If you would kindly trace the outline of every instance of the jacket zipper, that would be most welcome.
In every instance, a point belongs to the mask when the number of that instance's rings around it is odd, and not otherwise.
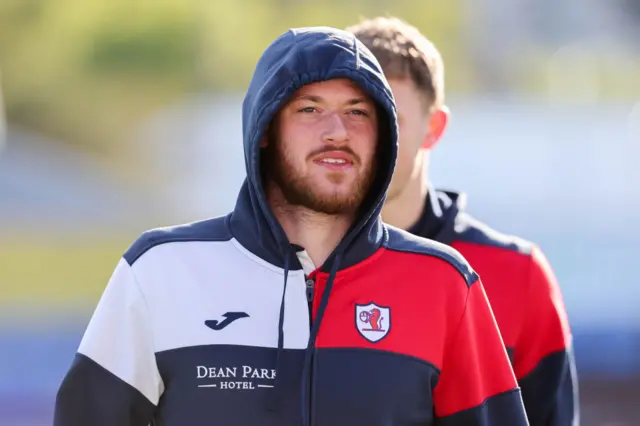
[[[313,278],[306,277],[306,282],[305,280],[306,288],[306,294],[308,303],[309,315],[309,326],[311,330],[313,322],[313,302],[315,287],[315,282]]]
[[[306,294],[308,303],[309,315],[309,330],[311,331],[313,324],[313,302],[315,290],[315,278],[305,276]],[[313,359],[312,364],[309,374],[310,374],[309,381],[309,424],[311,425],[313,422],[312,404],[313,398]]]

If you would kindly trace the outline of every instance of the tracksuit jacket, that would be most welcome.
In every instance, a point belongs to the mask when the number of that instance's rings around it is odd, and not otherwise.
[[[477,220],[466,211],[467,194],[446,190],[439,190],[430,186],[422,215],[409,231],[416,235],[438,241],[453,247],[462,254],[480,276],[489,299],[514,369],[522,394],[530,426],[577,426],[579,422],[578,387],[570,328],[559,285],[548,261],[538,246],[520,238],[502,233]]]
[[[522,399],[502,340],[479,277],[455,249],[382,224],[379,214],[397,157],[397,119],[392,93],[374,56],[349,33],[327,27],[292,29],[274,41],[260,59],[243,104],[243,135],[247,174],[233,211],[228,216],[144,232],[125,253],[118,264],[89,323],[72,364],[57,393],[54,426],[203,426],[300,426],[378,425],[527,426]],[[379,105],[380,139],[376,179],[357,220],[324,264],[305,275],[298,248],[291,244],[270,209],[264,192],[260,167],[260,140],[274,115],[301,85],[336,78],[352,79]]]

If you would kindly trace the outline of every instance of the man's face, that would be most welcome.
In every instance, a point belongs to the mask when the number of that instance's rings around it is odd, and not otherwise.
[[[370,188],[375,174],[376,154],[378,139],[378,125],[375,104],[355,83],[346,79],[336,79],[307,85],[298,90],[274,120],[266,142],[265,160],[267,169],[267,178],[278,187],[289,205],[299,205],[324,214],[342,214],[355,212],[362,203]]]
[[[422,163],[418,154],[428,140],[431,117],[428,113],[425,103],[413,81],[409,79],[389,79],[389,83],[395,99],[398,114],[399,138],[398,156],[395,171],[388,192],[388,201],[401,194],[410,180],[422,174]]]

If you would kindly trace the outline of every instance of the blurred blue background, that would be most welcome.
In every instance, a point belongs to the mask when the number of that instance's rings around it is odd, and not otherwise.
[[[54,396],[100,295],[120,255],[140,232],[148,228],[224,214],[232,207],[245,172],[241,142],[241,101],[257,58],[271,40],[290,27],[312,25],[348,26],[361,18],[391,13],[414,24],[434,41],[443,53],[447,71],[447,102],[452,111],[451,126],[433,154],[430,175],[436,186],[466,191],[471,212],[494,227],[539,242],[555,270],[563,292],[573,332],[583,407],[583,426],[640,425],[640,283],[638,278],[640,229],[640,17],[638,1],[538,0],[358,1],[245,0],[212,2],[189,0],[84,2],[73,0],[5,0],[0,6],[0,287],[0,426],[36,426],[50,424]]]

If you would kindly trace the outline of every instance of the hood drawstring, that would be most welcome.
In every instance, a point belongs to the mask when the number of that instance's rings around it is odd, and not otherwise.
[[[282,354],[284,347],[284,326],[285,304],[289,271],[290,267],[290,260],[292,253],[291,251],[287,251],[284,263],[284,280],[282,296],[279,313],[278,330],[278,339],[276,357],[276,362],[274,384],[273,392],[270,392],[268,397],[267,408],[270,411],[278,411],[282,393],[278,386],[281,380],[282,362]]]
[[[312,327],[305,355],[302,373],[301,386],[301,410],[303,418],[302,421],[303,426],[310,426],[311,422],[311,412],[308,407],[312,405],[311,396],[311,376],[312,372],[315,368],[312,369],[312,357],[314,367],[316,362],[313,356],[315,353],[315,344],[324,312],[328,303],[335,277],[341,261],[342,251],[339,251],[334,259],[326,285],[322,295],[315,320]]]

